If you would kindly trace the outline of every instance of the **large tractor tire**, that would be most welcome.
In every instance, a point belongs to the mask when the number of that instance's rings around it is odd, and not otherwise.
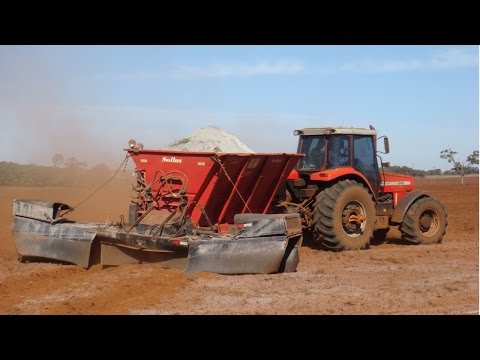
[[[314,215],[314,226],[317,237],[323,244],[326,248],[337,251],[344,250],[354,250],[363,249],[368,246],[372,237],[376,218],[375,208],[370,194],[366,188],[361,184],[352,180],[345,180],[337,183],[331,187],[324,190],[317,195],[313,211]]]
[[[424,197],[412,204],[405,215],[403,222],[400,224],[399,229],[401,233],[402,239],[418,244],[435,244],[441,242],[446,232],[446,228],[448,224],[447,219],[447,214],[441,203],[432,197]]]

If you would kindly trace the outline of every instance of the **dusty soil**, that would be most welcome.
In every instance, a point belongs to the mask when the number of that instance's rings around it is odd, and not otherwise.
[[[387,242],[371,246],[368,250],[337,253],[326,252],[307,245],[301,248],[297,273],[262,275],[245,275],[229,276],[204,273],[189,277],[178,271],[154,265],[129,265],[104,269],[99,266],[86,270],[76,266],[51,263],[18,263],[10,232],[12,199],[19,198],[54,200],[74,205],[85,198],[93,189],[0,187],[0,314],[479,314],[479,228],[478,177],[467,177],[462,187],[457,177],[416,179],[417,187],[438,198],[447,209],[449,224],[444,242],[438,245],[417,246],[404,244],[399,239],[398,230],[392,228],[387,237]],[[125,179],[108,185],[75,211],[72,217],[86,221],[104,222],[115,219],[121,214],[126,215],[129,198],[129,186]]]

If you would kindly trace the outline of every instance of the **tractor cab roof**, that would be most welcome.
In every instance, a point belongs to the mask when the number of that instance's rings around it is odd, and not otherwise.
[[[294,131],[294,135],[324,135],[337,134],[358,135],[371,135],[376,136],[377,134],[376,130],[372,126],[370,129],[347,127],[342,127],[334,127],[312,128],[306,128]]]

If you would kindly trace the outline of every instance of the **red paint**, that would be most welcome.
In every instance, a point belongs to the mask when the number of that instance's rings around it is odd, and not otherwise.
[[[217,227],[219,233],[228,233],[230,230],[230,225],[225,223],[221,223],[223,224],[218,224]]]
[[[344,176],[349,175],[355,175],[361,178],[367,185],[372,193],[374,193],[369,182],[362,173],[359,172],[352,167],[348,166],[344,167],[336,168],[313,173],[309,176],[312,181],[331,181]]]
[[[300,179],[300,178],[299,174],[297,170],[292,170],[287,179],[290,180],[295,180]]]
[[[390,173],[385,173],[385,178],[381,172],[381,179],[382,185],[385,181],[387,183],[382,190],[385,192],[394,192],[407,191],[405,192],[411,191],[415,189],[414,179],[412,176]],[[394,184],[387,184],[392,183]]]
[[[385,185],[380,187],[381,192],[389,193],[393,194],[394,207],[396,207],[397,203],[409,192],[415,189],[414,178],[410,176],[398,174],[390,173],[381,174],[381,184],[386,183]]]
[[[157,177],[170,173],[183,178],[187,181],[186,194],[188,202],[194,202],[187,211],[193,222],[201,226],[209,226],[200,209],[200,205],[204,207],[206,213],[212,224],[232,224],[234,217],[237,213],[266,213],[276,193],[303,154],[223,154],[211,152],[191,152],[160,150],[142,150],[137,152],[127,150],[134,161],[137,169],[145,172],[146,183],[150,185],[157,173]],[[158,211],[172,211],[179,206],[179,199],[175,198],[163,187],[160,191],[161,196],[156,207]],[[172,192],[178,192],[181,186],[179,182],[172,185]],[[151,187],[154,194],[159,191],[159,181]],[[223,165],[228,177],[219,163]]]

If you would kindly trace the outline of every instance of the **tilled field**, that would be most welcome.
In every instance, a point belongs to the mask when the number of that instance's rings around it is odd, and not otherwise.
[[[443,203],[448,213],[447,234],[442,244],[422,246],[408,245],[399,240],[399,232],[395,229],[390,230],[385,243],[372,245],[368,250],[335,253],[319,250],[307,242],[300,250],[300,264],[296,273],[265,275],[244,275],[230,276],[204,273],[189,277],[180,272],[155,265],[129,265],[104,269],[99,266],[86,270],[77,266],[48,263],[19,263],[10,233],[12,200],[16,198],[54,200],[74,205],[88,196],[92,189],[0,187],[0,314],[479,314],[479,228],[478,177],[466,177],[463,187],[456,176],[416,179],[417,188],[427,191]],[[101,222],[114,220],[121,214],[126,215],[130,194],[128,182],[122,181],[104,188],[78,209],[72,217],[78,220]]]

